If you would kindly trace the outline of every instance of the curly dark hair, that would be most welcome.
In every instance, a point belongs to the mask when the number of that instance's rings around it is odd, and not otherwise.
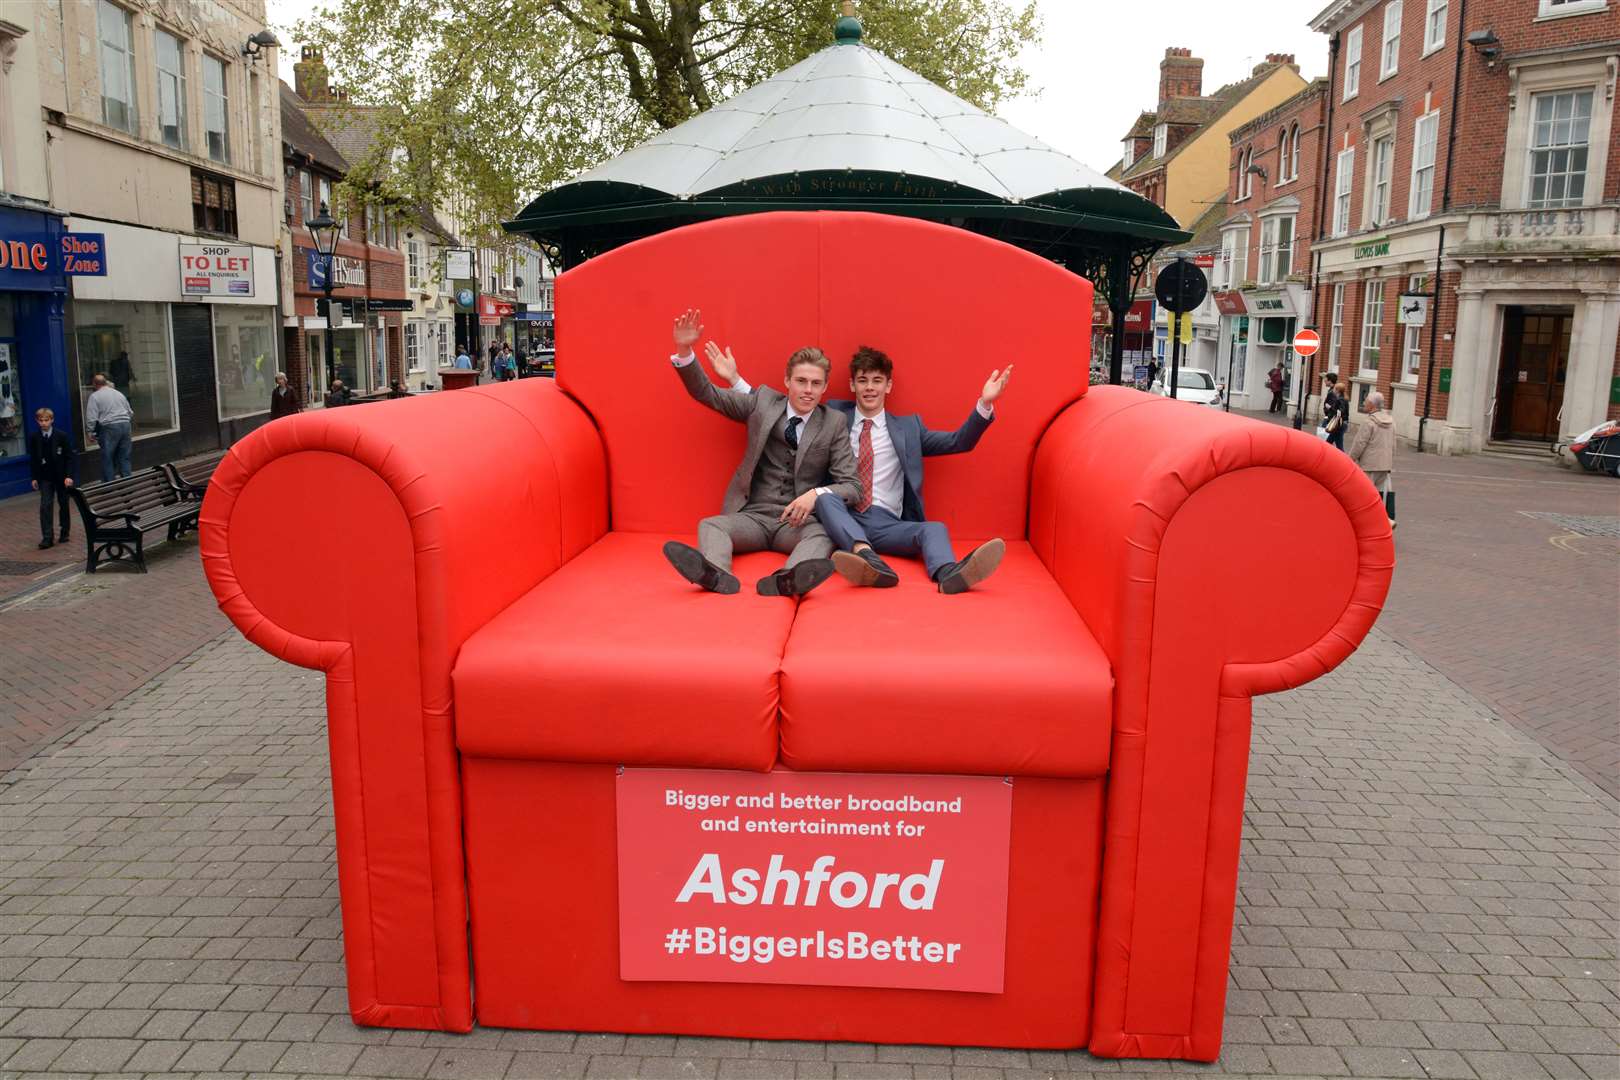
[[[865,345],[860,345],[851,359],[850,377],[853,381],[860,373],[869,371],[878,373],[887,378],[892,378],[893,364],[889,357],[881,351]]]

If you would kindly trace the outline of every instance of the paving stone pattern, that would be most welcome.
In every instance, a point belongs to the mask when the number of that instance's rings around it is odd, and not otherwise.
[[[943,1078],[986,1080],[1097,1076],[1354,1076],[1609,1080],[1620,1075],[1616,981],[1620,839],[1616,802],[1413,655],[1377,632],[1344,667],[1309,688],[1258,702],[1225,1051],[1216,1066],[1097,1060],[1084,1053],[477,1030],[468,1036],[355,1028],[345,1010],[320,677],[271,660],[231,632],[222,636],[0,782],[0,1074],[474,1077]]]

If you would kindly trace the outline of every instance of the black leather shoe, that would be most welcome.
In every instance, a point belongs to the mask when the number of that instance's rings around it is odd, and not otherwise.
[[[865,587],[889,588],[898,585],[898,576],[886,562],[871,548],[858,553],[839,551],[834,553],[832,560],[836,571],[852,584]]]
[[[721,569],[708,560],[696,549],[688,545],[669,540],[663,547],[663,553],[672,566],[688,581],[708,591],[728,595],[737,593],[739,589],[738,579],[733,575]]]
[[[48,549],[54,546],[54,543],[51,538],[47,537],[37,545],[39,550]]]
[[[941,593],[954,594],[964,592],[983,581],[997,568],[1005,553],[1005,544],[1000,538],[990,540],[976,548],[961,560],[942,569],[937,578],[938,587]]]
[[[59,543],[66,543],[69,539],[69,533],[65,530],[60,533],[58,540]]]
[[[760,595],[771,596],[804,596],[825,581],[835,572],[832,559],[812,559],[800,563],[790,568],[785,567],[759,580],[756,587]]]

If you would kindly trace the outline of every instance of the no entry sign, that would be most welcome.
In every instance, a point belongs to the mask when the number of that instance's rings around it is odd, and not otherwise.
[[[1320,338],[1318,333],[1314,330],[1308,328],[1299,330],[1294,337],[1292,344],[1294,351],[1300,356],[1309,357],[1315,354],[1320,348]]]
[[[736,982],[895,987],[999,993],[1003,988],[1012,783],[993,777],[684,770],[625,768],[617,779],[620,976],[626,980]]]

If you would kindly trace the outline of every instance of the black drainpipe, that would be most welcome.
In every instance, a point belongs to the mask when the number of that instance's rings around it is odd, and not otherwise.
[[[1448,143],[1446,157],[1446,172],[1442,188],[1442,213],[1449,211],[1451,204],[1450,190],[1452,175],[1452,166],[1459,112],[1458,101],[1466,32],[1466,12],[1467,0],[1459,0],[1459,14],[1453,88],[1450,104],[1451,113],[1448,126]],[[1417,447],[1418,452],[1423,452],[1426,424],[1430,419],[1436,362],[1435,351],[1437,342],[1441,285],[1441,259],[1444,247],[1445,228],[1442,224],[1438,239],[1432,304],[1429,351],[1429,365],[1426,377],[1422,416],[1419,423]],[[1456,343],[1453,335],[1453,367],[1456,361]]]
[[[1340,44],[1340,34],[1336,33],[1329,40],[1330,53],[1326,92],[1326,116],[1321,138],[1321,159],[1318,172],[1317,240],[1321,241],[1327,237],[1328,231],[1325,210],[1328,189],[1327,172],[1329,162],[1337,159],[1331,147],[1334,94],[1334,75]],[[1311,389],[1315,379],[1315,354],[1308,358],[1294,425],[1296,430],[1302,429]],[[1312,327],[1319,329],[1315,313],[1320,305],[1320,272],[1321,256],[1319,248],[1314,253],[1311,287],[1312,295]]]

